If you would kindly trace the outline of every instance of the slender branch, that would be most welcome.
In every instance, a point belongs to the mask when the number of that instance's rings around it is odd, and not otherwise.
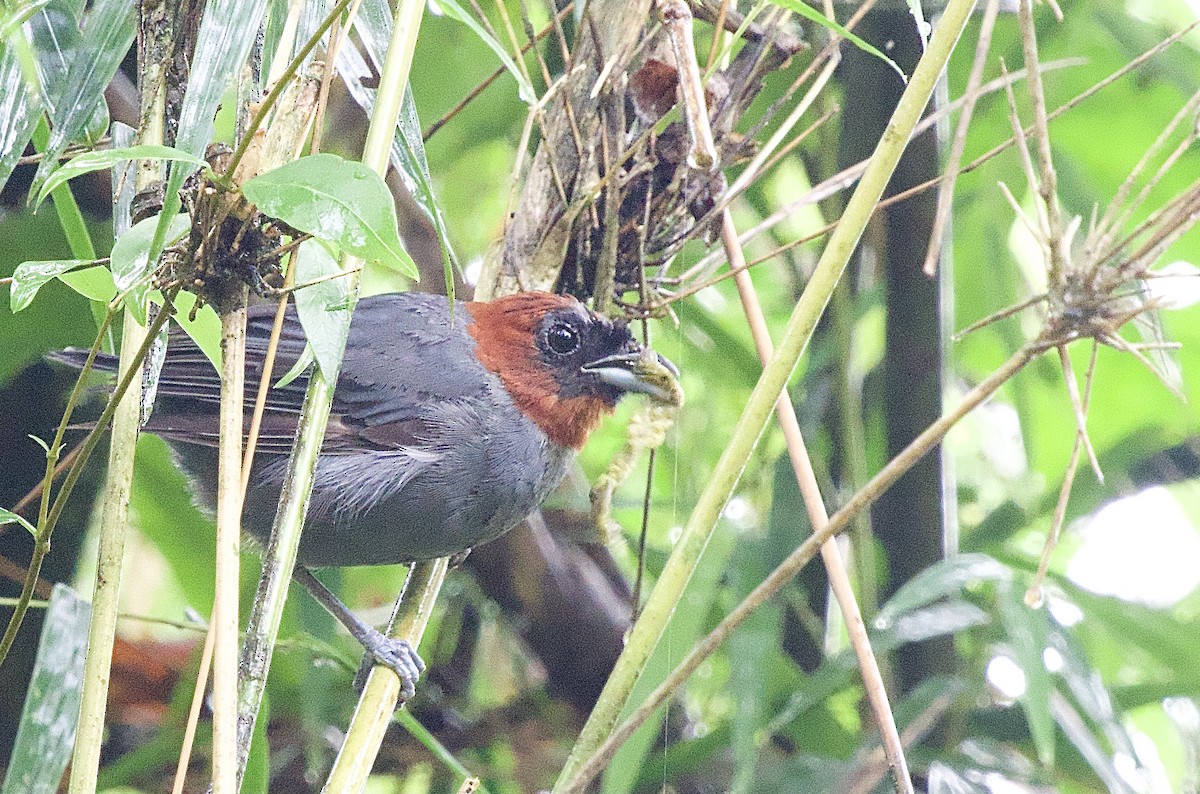
[[[202,649],[187,722],[186,721],[171,794],[183,794],[187,770],[190,763],[191,752],[207,686],[213,653],[214,629],[211,622],[205,634],[205,642]]]
[[[963,104],[951,147],[944,170],[946,176],[939,189],[938,205],[923,270],[929,276],[933,277],[940,256],[946,229],[952,212],[954,191],[965,146],[966,139],[976,102],[982,95],[981,89],[982,77],[999,9],[999,0],[987,0],[977,40],[976,50],[966,88],[963,93]]]
[[[209,636],[213,637],[213,794],[236,794],[238,783],[238,633],[240,548],[242,498],[242,446],[246,340],[246,310],[247,288],[242,284],[232,306],[222,310],[222,358],[218,460],[215,592]]]
[[[371,671],[323,791],[332,794],[362,791],[399,698],[401,682],[394,671],[377,665]],[[411,66],[424,6],[423,0],[400,0],[396,9],[391,36],[381,75],[381,84],[364,147],[363,163],[383,176],[388,168],[391,144]],[[418,647],[448,567],[448,559],[416,564],[410,569],[408,582],[396,609],[398,617],[394,626],[395,636],[406,638],[413,648]],[[347,257],[343,261],[343,270],[358,264]],[[329,406],[326,402],[321,413],[327,418]],[[321,440],[319,434],[313,440],[317,449]],[[356,285],[357,276],[350,276],[352,284]]]
[[[605,765],[615,752],[690,676],[756,609],[780,591],[816,555],[823,544],[834,537],[945,437],[946,433],[964,416],[984,402],[1037,355],[1045,346],[1031,342],[1023,347],[998,369],[966,395],[954,411],[942,417],[915,439],[831,517],[828,523],[801,544],[704,638],[688,654],[623,722],[610,731],[590,756],[579,764],[571,779],[564,787],[565,791],[580,791]]]
[[[882,738],[884,751],[897,791],[911,794],[913,789],[904,752],[878,662],[872,650],[864,621],[836,540],[831,538],[821,545],[820,551],[835,598],[842,613],[863,679],[864,688]],[[785,439],[794,473],[814,532],[819,532],[828,522],[828,515],[792,402],[785,390],[776,404],[775,415]],[[766,364],[774,353],[765,318],[749,274],[743,269],[734,277],[738,292],[761,360]],[[744,263],[744,256],[736,241],[737,235],[730,211],[726,210],[723,215],[722,238],[733,266]]]
[[[1057,177],[1052,156],[1048,127],[1048,120],[1039,62],[1036,34],[1032,17],[1032,0],[1021,0],[1018,9],[1018,18],[1022,36],[1025,66],[1030,73],[1026,82],[1032,102],[1035,120],[1034,133],[1038,154],[1040,177],[1037,187],[1044,204],[1049,232],[1048,236],[1050,275],[1051,284],[1061,283],[1068,263],[1068,255],[1063,237],[1062,209],[1057,197]]]
[[[730,440],[645,605],[640,619],[632,628],[627,643],[556,784],[554,794],[580,790],[580,767],[610,735],[635,683],[653,651],[725,504],[729,499],[777,401],[808,342],[820,316],[896,166],[973,7],[973,0],[951,0],[889,123],[838,226],[829,241],[771,359],[747,401]]]
[[[371,669],[345,739],[322,790],[323,794],[348,794],[362,791],[380,748],[400,694],[401,681],[391,669],[376,665]],[[415,648],[419,645],[448,569],[448,558],[413,564],[392,621],[391,637],[405,639]]]

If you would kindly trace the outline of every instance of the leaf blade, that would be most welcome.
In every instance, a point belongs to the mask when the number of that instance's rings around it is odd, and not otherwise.
[[[243,188],[245,194],[261,211],[319,239],[328,242],[365,260],[390,267],[414,279],[419,278],[415,264],[404,249],[397,230],[396,212],[390,192],[378,174],[360,163],[346,160],[332,154],[323,153],[299,159],[247,181]]]
[[[84,174],[107,169],[125,161],[145,159],[155,159],[186,162],[201,168],[206,165],[205,161],[189,153],[173,147],[146,144],[119,148],[91,151],[80,154],[50,173],[38,192],[35,202],[35,207],[40,205],[54,189],[74,178]]]
[[[26,261],[17,266],[11,278],[10,293],[10,311],[15,314],[28,307],[33,301],[42,286],[54,279],[74,269],[90,264],[89,260],[68,259],[58,260]]]

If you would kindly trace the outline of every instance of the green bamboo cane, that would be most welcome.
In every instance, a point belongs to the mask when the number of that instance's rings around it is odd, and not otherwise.
[[[774,403],[783,391],[854,249],[902,154],[974,6],[974,0],[951,0],[947,7],[855,191],[787,325],[777,349],[752,392],[732,436],[669,559],[597,703],[583,729],[554,788],[554,794],[562,794],[584,760],[591,756],[612,730],[628,700],[629,693],[658,642],[680,596],[770,416]]]

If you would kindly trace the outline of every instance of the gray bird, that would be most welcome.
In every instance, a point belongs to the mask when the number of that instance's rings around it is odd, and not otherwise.
[[[665,400],[665,391],[639,374],[643,350],[625,325],[598,316],[571,297],[527,292],[487,302],[456,302],[453,318],[446,297],[405,292],[364,298],[355,309],[300,543],[296,578],[336,616],[378,661],[397,671],[407,698],[424,664],[407,642],[391,640],[358,619],[309,572],[310,567],[404,563],[463,553],[506,532],[528,516],[560,482],[571,457],[625,392],[643,392]],[[215,507],[220,378],[208,359],[187,336],[175,329],[159,376],[155,409],[145,429],[167,440],[190,479],[200,505]],[[243,512],[244,529],[261,540],[269,535],[308,380],[307,373],[269,391]],[[249,309],[246,358],[247,412],[257,391],[274,319],[274,306],[264,305]],[[306,342],[293,308],[288,309],[271,378],[275,382],[301,358]],[[51,357],[81,367],[87,352],[70,348]],[[116,372],[116,357],[100,355],[93,366],[101,372]]]

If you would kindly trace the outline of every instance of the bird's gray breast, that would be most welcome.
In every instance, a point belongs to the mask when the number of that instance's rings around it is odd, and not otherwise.
[[[570,452],[554,444],[514,407],[498,381],[487,374],[487,388],[476,398],[432,403],[420,409],[423,431],[415,443],[392,450],[322,456],[318,461],[308,519],[301,540],[300,561],[313,566],[399,563],[455,554],[500,536],[525,518],[562,479]]]

